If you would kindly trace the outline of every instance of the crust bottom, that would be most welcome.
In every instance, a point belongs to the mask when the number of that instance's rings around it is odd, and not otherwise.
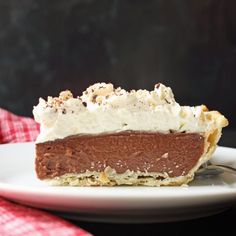
[[[132,186],[130,185],[137,186],[170,186],[181,185],[187,183],[192,180],[193,176],[188,175],[170,178],[167,173],[157,173],[149,172],[151,173],[137,172],[129,171],[129,170],[122,174],[117,174],[114,169],[107,167],[104,172],[88,172],[81,174],[66,174],[62,176],[51,179],[43,180],[48,182],[52,185],[61,186],[110,186],[127,185]]]

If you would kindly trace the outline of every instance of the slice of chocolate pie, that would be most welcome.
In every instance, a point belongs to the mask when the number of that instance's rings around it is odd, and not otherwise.
[[[171,89],[161,84],[155,85],[154,91],[140,90],[128,92],[120,88],[114,89],[113,84],[99,83],[89,87],[80,97],[74,98],[70,91],[61,92],[59,97],[48,97],[47,101],[41,99],[33,111],[35,119],[41,126],[41,131],[36,142],[36,172],[39,179],[49,181],[55,185],[88,186],[139,185],[154,186],[186,184],[193,179],[195,173],[202,164],[211,158],[221,134],[222,128],[228,125],[227,119],[217,111],[209,111],[204,105],[194,107],[180,106],[175,100]]]

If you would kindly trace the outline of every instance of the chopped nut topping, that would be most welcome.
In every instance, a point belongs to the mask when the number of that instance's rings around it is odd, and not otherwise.
[[[66,91],[62,91],[59,96],[59,100],[60,99],[64,101],[69,100],[67,99],[73,98],[73,93],[72,95],[71,91],[67,90]]]

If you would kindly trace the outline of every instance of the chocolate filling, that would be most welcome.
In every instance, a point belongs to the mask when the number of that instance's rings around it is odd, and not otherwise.
[[[108,166],[114,169],[120,174],[126,172],[127,170],[145,172],[151,172],[168,173],[170,177],[175,177],[185,175],[194,167],[204,151],[204,138],[201,134],[195,133],[174,133],[164,134],[155,132],[151,133],[147,132],[142,132],[126,131],[117,133],[93,135],[77,135],[58,140],[41,143],[36,144],[36,170],[37,174],[40,179],[46,179],[51,178],[69,173],[83,173],[87,171],[93,171],[100,172],[105,170]]]

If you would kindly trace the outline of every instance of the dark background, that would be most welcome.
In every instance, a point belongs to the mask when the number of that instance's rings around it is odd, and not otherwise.
[[[230,129],[236,129],[236,121],[235,117],[236,105],[236,1],[232,0],[102,0],[13,0],[0,0],[0,106],[21,115],[32,115],[32,106],[37,104],[39,96],[55,95],[67,88],[73,91],[74,95],[79,95],[89,85],[99,81],[112,82],[117,86],[121,86],[127,89],[142,88],[152,89],[155,83],[160,82],[172,87],[177,101],[184,105],[192,105],[205,104],[211,109],[216,109],[222,112],[230,121]]]

